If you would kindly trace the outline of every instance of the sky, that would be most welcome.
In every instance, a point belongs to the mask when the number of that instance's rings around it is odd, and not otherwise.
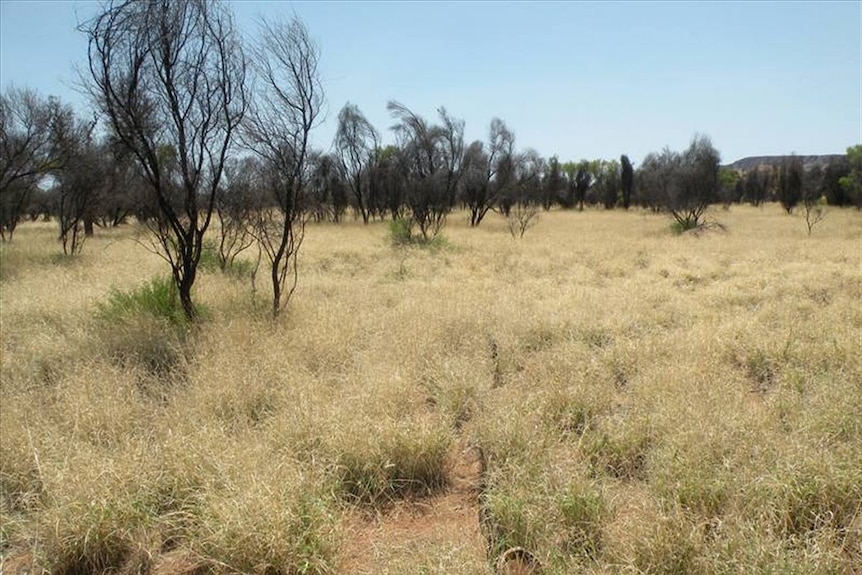
[[[546,158],[556,154],[561,161],[629,156],[636,164],[649,153],[666,147],[683,151],[696,133],[709,135],[725,163],[753,155],[844,153],[848,146],[862,143],[862,2],[271,2],[231,1],[242,36],[252,41],[259,19],[302,18],[321,53],[320,71],[327,100],[326,117],[313,134],[315,147],[330,149],[339,110],[348,102],[357,105],[389,144],[394,142],[387,102],[395,99],[430,121],[442,105],[453,116],[464,120],[466,140],[485,139],[491,119],[498,116],[514,131],[518,149],[534,148]],[[79,70],[86,70],[87,43],[76,27],[97,13],[101,4],[93,1],[0,0],[0,89],[28,87],[70,103],[89,117],[90,104],[81,91]]]

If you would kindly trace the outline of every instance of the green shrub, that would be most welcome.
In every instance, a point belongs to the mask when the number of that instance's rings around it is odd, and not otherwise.
[[[391,243],[394,247],[409,246],[414,246],[438,249],[445,247],[448,243],[442,234],[437,234],[432,237],[425,238],[420,234],[414,236],[414,224],[413,220],[406,218],[396,218],[389,222],[389,235]]]
[[[170,324],[176,326],[186,325],[187,320],[183,312],[175,283],[169,278],[154,278],[149,282],[133,290],[126,292],[112,289],[107,301],[99,305],[99,315],[102,320],[112,323],[127,323],[142,315],[165,320]]]
[[[488,539],[490,556],[496,557],[508,549],[513,547],[536,548],[536,526],[531,519],[531,506],[529,501],[506,490],[493,489],[484,498],[483,504],[485,508],[481,515],[484,523],[483,528]]]
[[[200,270],[211,273],[219,271],[226,275],[236,278],[249,278],[253,272],[256,265],[255,262],[245,259],[235,259],[223,260],[219,252],[219,248],[215,241],[209,240],[205,240],[202,247],[201,257],[198,266]]]
[[[171,279],[156,278],[141,286],[128,292],[113,290],[106,301],[98,305],[98,316],[103,324],[98,333],[99,352],[104,354],[114,363],[124,369],[139,369],[156,380],[141,381],[145,395],[163,399],[166,390],[163,384],[171,384],[184,377],[183,364],[186,354],[185,345],[189,323],[183,312],[175,285]],[[199,314],[205,314],[205,310],[198,306]]]
[[[218,247],[214,241],[210,240],[204,240],[202,247],[200,259],[198,263],[198,268],[207,272],[214,272],[222,268],[219,254]]]
[[[256,266],[255,262],[243,259],[243,260],[236,259],[232,262],[224,269],[224,273],[232,277],[239,278],[247,278],[251,276]]]
[[[676,235],[680,235],[686,232],[698,228],[701,223],[694,219],[674,219],[670,226],[671,231]]]
[[[412,221],[405,218],[393,218],[389,223],[389,234],[392,244],[396,246],[407,245],[414,243],[414,238],[412,232]]]

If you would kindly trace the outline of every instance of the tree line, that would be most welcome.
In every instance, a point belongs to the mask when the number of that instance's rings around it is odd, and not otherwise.
[[[780,201],[787,211],[822,200],[834,205],[862,205],[862,145],[849,149],[845,161],[807,172],[793,156],[782,166],[739,173],[722,168],[720,154],[706,135],[696,135],[687,150],[650,153],[637,169],[625,154],[615,160],[562,161],[556,156],[545,158],[531,148],[517,149],[514,131],[500,118],[492,118],[484,141],[465,142],[463,121],[441,106],[434,118],[426,118],[399,101],[388,102],[396,144],[383,146],[381,135],[357,106],[348,103],[339,111],[336,135],[329,151],[311,149],[310,135],[320,122],[325,99],[319,73],[320,51],[299,19],[260,22],[255,42],[242,42],[227,5],[208,0],[113,1],[79,29],[88,38],[88,89],[94,117],[78,116],[70,106],[27,89],[9,89],[0,96],[0,234],[9,241],[21,219],[55,218],[64,253],[77,254],[95,227],[115,226],[132,218],[151,229],[154,250],[168,262],[185,315],[196,317],[192,291],[207,232],[214,218],[218,220],[218,258],[227,267],[241,251],[255,245],[268,267],[274,317],[285,307],[296,285],[298,256],[308,220],[339,222],[350,215],[365,223],[388,218],[403,221],[409,233],[426,242],[440,233],[453,209],[467,210],[471,226],[479,226],[490,211],[509,216],[527,209],[643,208],[670,213],[683,229],[699,225],[709,204]]]

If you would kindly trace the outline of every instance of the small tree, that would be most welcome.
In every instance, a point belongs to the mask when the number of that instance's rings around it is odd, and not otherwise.
[[[852,203],[846,195],[843,187],[841,184],[842,179],[850,174],[850,167],[846,155],[840,159],[829,162],[823,170],[823,176],[821,184],[821,192],[829,206],[843,206]]]
[[[146,222],[155,237],[155,251],[168,262],[185,316],[192,320],[197,314],[191,297],[203,246],[204,235],[210,223],[231,144],[246,110],[245,63],[231,16],[223,5],[209,0],[156,0],[149,2],[109,2],[100,14],[81,27],[87,35],[92,99],[107,118],[113,137],[131,152],[147,182],[158,213]]]
[[[308,185],[310,208],[314,215],[316,221],[330,221],[337,223],[341,221],[349,204],[347,187],[341,176],[338,159],[332,154],[315,153],[309,156],[310,167],[310,179]]]
[[[491,122],[488,133],[487,152],[484,143],[477,141],[472,143],[464,153],[462,189],[464,202],[471,212],[470,224],[474,227],[479,225],[487,213],[497,205],[510,182],[511,171],[506,171],[506,163],[511,161],[514,151],[515,135],[506,125],[504,121],[495,117]]]
[[[631,204],[634,187],[634,171],[633,166],[627,155],[622,155],[620,159],[621,171],[621,188],[623,209],[628,210]]]
[[[570,208],[577,205],[579,211],[583,211],[588,191],[593,183],[593,176],[591,163],[587,160],[582,160],[578,163],[570,162],[565,163],[562,167],[567,179],[568,187],[568,197],[563,206]]]
[[[777,194],[779,202],[788,215],[791,214],[802,198],[803,194],[803,190],[804,170],[801,158],[793,155],[783,161],[778,169]]]
[[[639,184],[638,192],[640,204],[657,212],[665,206],[665,199],[678,192],[671,191],[677,184],[678,167],[681,161],[679,154],[666,147],[659,153],[651,152],[644,159],[639,168],[638,178]]]
[[[29,200],[38,180],[47,172],[51,165],[50,152],[50,112],[48,103],[33,91],[12,88],[0,96],[0,241],[11,240],[17,225],[26,212]]]
[[[288,22],[281,21],[273,24],[261,20],[259,40],[254,50],[254,68],[258,77],[258,92],[244,125],[243,138],[247,146],[262,159],[264,172],[263,181],[268,192],[266,209],[258,210],[254,228],[256,237],[270,265],[270,278],[273,292],[272,315],[275,319],[293,294],[298,280],[298,256],[303,241],[307,216],[304,193],[308,177],[309,139],[324,104],[324,96],[318,72],[319,50],[312,41],[305,26],[297,17]]]
[[[463,121],[453,119],[444,108],[438,109],[441,125],[432,125],[400,103],[391,100],[387,106],[394,118],[398,121],[393,128],[400,142],[400,160],[406,183],[406,202],[410,211],[411,227],[418,230],[424,242],[430,241],[440,233],[446,222],[446,217],[453,205],[461,176],[464,156]]]
[[[378,150],[377,156],[373,165],[370,176],[375,198],[379,205],[378,210],[382,213],[388,211],[394,221],[403,217],[405,198],[405,171],[403,167],[403,159],[398,148],[390,145]]]
[[[682,229],[691,229],[700,225],[702,216],[709,205],[716,200],[720,182],[719,177],[720,154],[713,146],[708,136],[696,135],[688,148],[681,156],[677,186],[671,189],[673,193],[666,199],[668,208]]]
[[[751,205],[756,207],[762,205],[767,199],[771,182],[770,171],[756,167],[746,172],[743,178],[743,191],[744,197]]]
[[[858,207],[862,207],[862,145],[855,145],[857,146],[848,147],[846,155],[849,166],[849,173],[840,178],[839,182],[847,199],[849,203]]]
[[[516,182],[514,188],[514,201],[528,205],[537,205],[542,203],[542,181],[547,170],[547,163],[535,149],[528,148],[516,155],[515,169]]]
[[[137,214],[142,215],[141,221],[154,217],[158,214],[158,206],[154,200],[147,181],[142,174],[132,154],[122,145],[108,137],[100,143],[102,173],[104,177],[101,193],[95,206],[95,224],[101,227],[115,227],[126,222],[129,217]]]
[[[538,217],[538,207],[534,204],[519,200],[512,206],[507,217],[507,227],[513,238],[521,239],[527,231],[537,223]]]
[[[741,176],[737,171],[724,167],[720,167],[718,174],[718,189],[717,198],[727,210],[731,204],[740,202],[744,194],[744,185]]]
[[[506,219],[507,227],[514,238],[522,238],[526,231],[535,224],[538,218],[538,210],[543,200],[542,180],[547,168],[547,163],[536,150],[529,148],[514,156],[513,167],[514,179],[508,193],[503,196],[507,202],[505,210],[500,210]]]
[[[253,245],[254,239],[252,227],[257,213],[266,207],[263,196],[262,170],[260,164],[255,158],[248,157],[240,159],[232,159],[225,168],[225,184],[217,191],[216,204],[216,213],[219,223],[219,236],[217,252],[218,263],[222,272],[227,271],[234,263],[238,255]]]
[[[59,224],[59,237],[65,255],[79,254],[87,237],[93,235],[93,224],[98,205],[108,179],[106,155],[101,146],[94,142],[93,134],[96,124],[96,119],[86,122],[76,116],[71,106],[61,104],[58,100],[52,98],[49,102],[50,111],[51,169],[56,193],[54,210]]]
[[[665,148],[660,154],[652,153],[645,158],[640,170],[643,201],[648,205],[670,212],[678,229],[683,231],[701,226],[703,214],[711,203],[716,200],[719,184],[719,174],[720,155],[706,135],[696,135],[687,150],[680,154]]]
[[[597,172],[596,183],[598,188],[601,202],[605,209],[613,209],[617,204],[619,200],[619,193],[621,185],[621,175],[620,164],[615,161],[600,161],[596,163],[598,168]]]
[[[477,140],[468,145],[465,150],[462,167],[461,190],[461,201],[470,211],[470,223],[471,227],[477,226],[492,205],[488,200],[489,184],[486,169],[488,162],[488,155],[484,149],[484,143]]]
[[[364,224],[368,224],[374,209],[371,196],[371,187],[374,183],[369,177],[373,164],[378,156],[380,136],[358,107],[348,102],[338,114],[338,127],[334,142],[334,147],[338,155],[342,176],[352,192],[355,208],[362,218]]]
[[[824,219],[825,214],[822,205],[822,197],[821,193],[823,178],[823,170],[816,166],[805,176],[802,188],[802,202],[808,235],[810,236],[814,227]]]
[[[552,156],[548,161],[548,169],[546,178],[542,182],[543,193],[542,196],[543,200],[542,205],[547,212],[555,202],[559,201],[559,195],[563,192],[565,185],[558,156]]]
[[[825,216],[825,211],[818,201],[811,199],[810,200],[806,198],[803,202],[804,212],[808,235],[810,236],[814,226],[821,222]]]

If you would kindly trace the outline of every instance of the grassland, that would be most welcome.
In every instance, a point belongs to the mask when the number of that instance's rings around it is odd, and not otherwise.
[[[494,556],[515,545],[530,550],[548,573],[741,573],[856,574],[862,563],[862,219],[858,211],[831,210],[809,238],[803,220],[770,206],[738,207],[709,214],[728,229],[674,236],[663,216],[637,212],[550,212],[517,241],[498,216],[471,230],[463,213],[451,215],[443,248],[392,247],[385,224],[310,225],[302,252],[300,285],[284,317],[272,324],[265,292],[254,295],[246,278],[209,271],[199,276],[195,296],[207,313],[193,329],[141,313],[119,314],[108,305],[117,290],[127,294],[166,272],[165,264],[134,239],[133,227],[100,232],[74,260],[60,257],[53,224],[23,224],[0,259],[0,563],[3,573],[325,573],[492,573]]]

